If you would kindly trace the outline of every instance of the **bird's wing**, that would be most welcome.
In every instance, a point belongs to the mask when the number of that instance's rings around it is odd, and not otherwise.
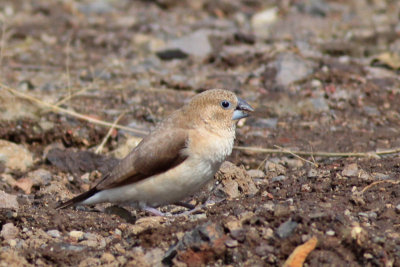
[[[171,169],[182,163],[187,157],[183,152],[186,147],[188,136],[188,132],[183,129],[172,129],[170,128],[163,131],[157,130],[148,136],[126,157],[101,181],[98,184],[95,188],[100,191],[134,183],[152,176],[158,174],[162,173]]]

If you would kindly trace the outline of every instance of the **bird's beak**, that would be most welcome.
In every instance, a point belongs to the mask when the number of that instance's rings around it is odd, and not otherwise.
[[[238,98],[238,104],[233,114],[232,120],[238,120],[242,118],[248,117],[250,115],[246,112],[253,112],[254,110],[245,100]]]

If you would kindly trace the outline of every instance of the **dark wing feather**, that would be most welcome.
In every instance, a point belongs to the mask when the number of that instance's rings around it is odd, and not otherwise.
[[[113,169],[109,176],[102,180],[96,187],[99,190],[109,189],[137,182],[141,180],[166,171],[182,163],[187,157],[182,151],[186,146],[188,136],[186,131],[182,129],[164,129],[164,131],[156,131],[148,136],[125,158]]]

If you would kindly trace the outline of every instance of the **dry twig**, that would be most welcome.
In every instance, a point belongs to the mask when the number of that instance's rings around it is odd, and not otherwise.
[[[0,46],[0,74],[2,73],[1,68],[2,70],[2,64],[3,58],[5,47],[6,35],[5,37],[6,31],[6,25],[5,21],[0,20],[0,24],[2,25],[1,31]]]
[[[382,180],[380,181],[376,181],[372,183],[367,186],[362,190],[361,190],[360,194],[362,194],[369,189],[374,186],[378,184],[384,183],[399,184],[400,182],[400,180],[397,181],[393,180]]]
[[[40,100],[36,98],[20,92],[0,82],[0,86],[11,93],[21,98],[26,99],[35,103],[41,106],[43,106],[51,109],[56,112],[66,114],[95,124],[108,127],[112,127],[114,125],[111,123],[100,120],[69,110],[58,107],[52,104],[47,103]],[[141,135],[145,135],[149,133],[146,131],[136,129],[120,125],[115,125],[114,127],[119,129],[124,130]]]
[[[72,96],[71,86],[70,75],[70,40],[68,40],[66,46],[66,66],[67,84],[69,100]]]
[[[314,167],[318,168],[318,164],[317,164],[314,162],[312,162],[303,158],[304,157],[301,157],[294,152],[287,150],[279,146],[275,145],[275,147],[276,147],[281,150],[281,151],[286,152],[301,160],[302,160],[312,165],[314,165]]]
[[[115,127],[120,120],[125,114],[126,113],[124,110],[124,112],[120,114],[118,118],[116,119],[106,135],[103,139],[100,145],[96,148],[95,153],[97,154],[101,153],[102,150],[105,144],[109,138],[112,132],[115,128]]]

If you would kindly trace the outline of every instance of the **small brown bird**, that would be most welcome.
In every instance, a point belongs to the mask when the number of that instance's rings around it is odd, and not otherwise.
[[[156,127],[154,131],[147,136],[109,173],[94,187],[88,191],[62,204],[56,208],[64,208],[79,204],[93,204],[105,202],[128,204],[138,208],[153,210],[152,208],[168,204],[176,203],[184,198],[193,194],[210,181],[214,176],[227,156],[231,154],[235,137],[236,122],[240,119],[248,116],[248,112],[252,112],[254,108],[230,91],[219,89],[212,89],[194,96],[189,103],[173,113]]]

